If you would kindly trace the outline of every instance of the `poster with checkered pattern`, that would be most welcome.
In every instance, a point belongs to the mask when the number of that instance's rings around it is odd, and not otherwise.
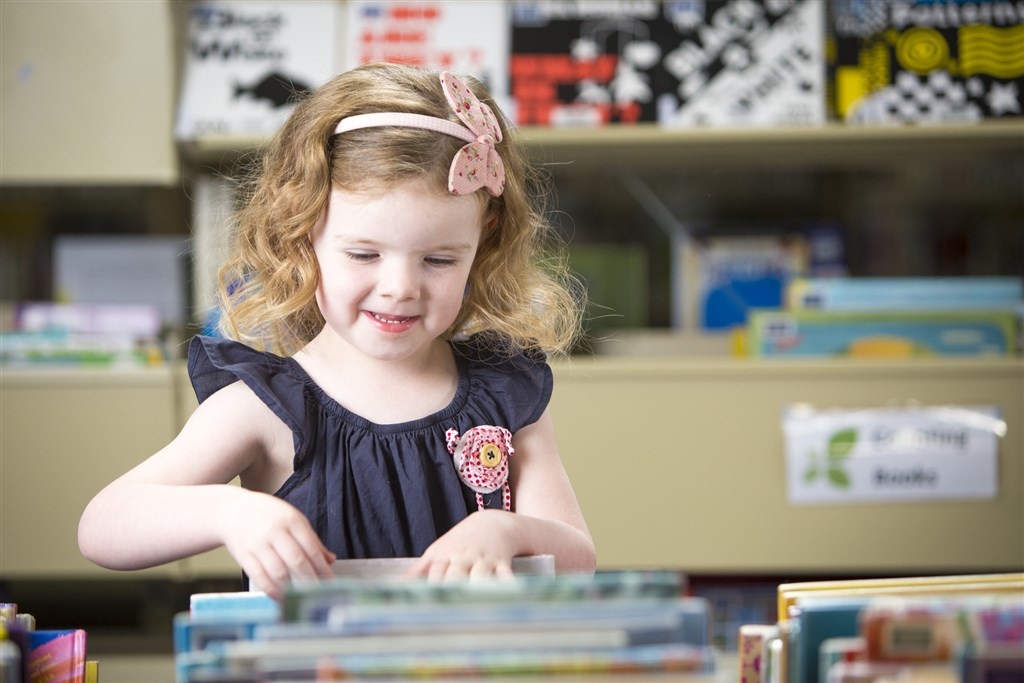
[[[831,0],[830,5],[830,35],[835,44],[829,72],[832,96],[830,107],[835,118],[849,123],[893,124],[969,123],[1024,115],[1024,4],[1013,0]]]

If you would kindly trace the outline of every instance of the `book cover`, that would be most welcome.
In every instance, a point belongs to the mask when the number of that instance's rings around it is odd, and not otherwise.
[[[687,326],[707,331],[724,331],[745,325],[753,310],[779,308],[783,305],[786,288],[792,280],[807,272],[807,242],[799,235],[720,235],[695,239],[680,249],[682,290],[679,294]]]
[[[678,641],[701,646],[710,645],[710,611],[708,602],[701,598],[682,598],[661,600],[637,599],[582,601],[529,601],[497,604],[475,603],[414,604],[396,603],[340,606],[332,610],[322,622],[291,622],[262,626],[258,632],[262,639],[291,639],[305,637],[353,637],[413,634],[446,635],[483,632],[494,634],[511,633],[609,630],[624,633],[630,645]]]
[[[473,75],[486,85],[502,109],[507,111],[509,39],[509,22],[505,3],[500,1],[478,2],[439,2],[435,0],[347,0],[343,43],[344,49],[342,71],[370,62],[385,61],[412,64]]]
[[[26,632],[28,647],[25,664],[28,677],[27,683],[84,683],[86,674],[87,648],[87,632],[82,629],[57,629],[53,630],[34,630]]]
[[[486,680],[491,678],[506,681],[512,678],[549,681],[563,677],[589,681],[620,680],[631,675],[650,674],[708,674],[713,666],[712,654],[707,649],[674,643],[670,644],[619,648],[555,648],[502,650],[500,644],[490,649],[465,649],[436,653],[399,653],[352,655],[341,657],[314,655],[289,662],[276,657],[259,659],[253,668],[266,680],[286,676],[294,680],[338,681],[343,680]]]
[[[844,122],[868,124],[974,123],[985,119],[1021,117],[1024,100],[1024,16],[1017,3],[1000,0],[870,0],[835,0],[831,1],[830,39],[834,43],[828,68],[833,116]]]
[[[818,595],[827,597],[869,595],[913,595],[974,594],[978,593],[1020,595],[1024,590],[1024,573],[994,573],[990,574],[975,574],[842,580],[831,580],[781,583],[778,587],[778,617],[780,621],[789,618],[790,610],[801,599]]]
[[[365,559],[344,559],[335,561],[332,567],[334,577],[346,577],[376,579],[399,577],[416,562],[418,558],[369,558]],[[554,555],[531,555],[514,557],[511,563],[511,567],[514,574],[555,575]]]
[[[183,80],[175,133],[177,139],[186,141],[215,136],[266,137],[278,129],[293,109],[295,100],[323,84],[334,74],[336,68],[337,2],[276,2],[205,0],[190,4],[187,20]]]
[[[971,594],[967,589],[970,584],[945,586],[949,591],[944,595],[940,592],[898,596],[869,592],[829,597],[820,594],[810,594],[800,599],[791,614],[798,625],[794,654],[795,680],[807,683],[824,683],[820,678],[822,645],[830,639],[862,637],[865,643],[864,660],[857,662],[839,662],[835,666],[846,669],[852,664],[872,664],[902,669],[906,664],[938,666],[940,670],[946,669],[962,656],[986,650],[977,644],[984,640],[983,629],[977,626],[979,618],[1004,624],[1000,640],[1007,642],[1006,633],[1017,633],[1010,637],[1011,648],[991,650],[1004,653],[1019,651],[1024,644],[1020,631],[1023,603],[1019,588],[1015,595],[996,592]],[[942,584],[932,583],[932,589],[938,589]],[[989,586],[999,585],[990,581]]]
[[[797,278],[790,282],[786,292],[786,308],[836,311],[849,310],[961,310],[968,309],[1017,311],[1024,305],[1024,279],[1013,277],[843,277],[839,278]]]
[[[794,358],[826,357],[849,358],[999,357],[1010,355],[1016,351],[1016,315],[1008,311],[961,310],[925,311],[920,310],[834,311],[796,309],[787,311],[755,310],[749,314],[749,353],[755,357]]]
[[[344,605],[389,603],[416,604],[482,603],[487,604],[515,603],[530,600],[574,601],[635,598],[670,598],[680,596],[685,588],[685,577],[679,572],[668,570],[623,570],[619,571],[599,571],[593,574],[521,575],[512,580],[480,580],[446,583],[437,583],[422,579],[403,579],[387,578],[376,580],[343,577],[314,583],[293,584],[286,589],[283,604],[283,620],[287,622],[322,622],[333,608]]]
[[[538,0],[517,0],[512,3],[511,90],[519,124],[552,126],[657,123],[673,126],[810,124],[825,121],[824,3],[817,0],[778,2],[771,0],[704,0],[700,2],[560,3]]]

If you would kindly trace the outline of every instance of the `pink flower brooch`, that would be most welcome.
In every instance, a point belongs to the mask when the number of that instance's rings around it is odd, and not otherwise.
[[[471,428],[460,437],[456,429],[447,429],[446,436],[448,450],[452,455],[457,472],[462,482],[476,493],[476,499],[479,509],[484,510],[483,493],[489,493],[503,488],[504,510],[511,511],[511,492],[508,484],[509,468],[509,459],[514,453],[511,432],[505,428],[485,425]]]

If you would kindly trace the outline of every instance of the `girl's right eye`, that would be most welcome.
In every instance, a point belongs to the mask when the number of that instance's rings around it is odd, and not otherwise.
[[[353,261],[362,263],[371,261],[379,256],[374,252],[346,251],[345,254],[347,258]]]

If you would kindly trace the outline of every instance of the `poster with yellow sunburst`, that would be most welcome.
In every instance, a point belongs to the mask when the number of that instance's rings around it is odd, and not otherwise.
[[[830,114],[848,123],[891,123],[900,124],[969,123],[995,118],[1024,116],[1024,4],[1009,0],[833,0],[830,4],[829,60]]]

